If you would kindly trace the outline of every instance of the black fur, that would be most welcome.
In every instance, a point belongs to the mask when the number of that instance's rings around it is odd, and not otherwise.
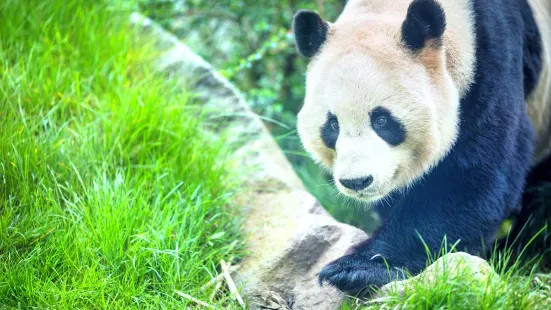
[[[406,135],[406,131],[405,127],[399,120],[392,116],[392,115],[388,110],[383,107],[378,107],[370,112],[371,125],[374,130],[377,134],[380,137],[392,146],[396,146],[404,142]],[[386,123],[382,126],[377,125],[376,121],[380,117],[385,117]]]
[[[447,156],[438,165],[404,193],[393,193],[386,201],[393,206],[381,202],[379,208],[390,208],[388,217],[380,229],[367,241],[357,246],[347,255],[331,263],[322,270],[319,276],[320,282],[327,282],[345,291],[355,293],[369,286],[380,286],[402,275],[398,270],[406,269],[414,275],[426,268],[427,258],[425,244],[432,255],[440,251],[445,237],[448,247],[457,242],[456,249],[479,255],[493,243],[495,234],[502,222],[519,203],[533,154],[534,134],[527,113],[524,97],[526,80],[537,81],[537,74],[527,78],[527,68],[537,68],[538,52],[524,47],[538,45],[536,36],[526,34],[534,31],[534,23],[526,0],[473,0],[476,35],[476,63],[474,83],[461,101],[461,120],[457,142]],[[409,46],[419,48],[421,41],[410,36],[405,36]],[[416,1],[434,13],[434,6],[427,4],[433,1]],[[426,33],[429,37],[441,34],[441,28]],[[386,263],[390,268],[389,274]]]
[[[321,129],[321,136],[324,143],[327,147],[331,149],[335,149],[336,144],[339,134],[338,120],[336,116],[328,111],[327,120]],[[337,125],[335,130],[335,124]]]
[[[437,45],[441,44],[441,38],[444,32],[446,25],[446,21],[444,12],[440,5],[435,0],[414,0],[409,6],[406,18],[402,25],[402,39],[405,45],[410,49],[414,51],[424,48],[428,40],[433,40]]]
[[[516,211],[512,214],[513,224],[512,229],[508,237],[501,240],[499,244],[500,248],[508,250],[513,256],[513,261],[522,254],[526,258],[537,256],[544,259],[541,262],[541,266],[551,270],[551,209],[549,206],[549,201],[551,197],[551,158],[547,158],[530,172],[527,179],[526,189],[523,195],[522,204],[522,208]],[[547,228],[540,232],[545,227]]]
[[[317,13],[307,10],[300,10],[295,15],[293,21],[293,29],[295,37],[296,47],[300,54],[306,57],[311,57],[317,54],[323,44],[327,40],[328,24],[324,21],[321,18]]]

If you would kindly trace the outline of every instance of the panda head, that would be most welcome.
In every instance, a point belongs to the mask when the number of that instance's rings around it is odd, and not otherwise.
[[[304,105],[298,116],[298,131],[305,149],[321,164],[331,171],[338,189],[347,196],[366,201],[376,201],[395,191],[403,189],[421,177],[443,158],[454,144],[457,135],[459,114],[459,91],[447,69],[444,34],[446,23],[444,12],[439,4],[433,0],[414,0],[406,11],[399,14],[377,15],[366,13],[341,18],[333,24],[324,21],[315,12],[301,10],[295,15],[293,27],[299,54],[311,58],[306,77],[306,91]]]

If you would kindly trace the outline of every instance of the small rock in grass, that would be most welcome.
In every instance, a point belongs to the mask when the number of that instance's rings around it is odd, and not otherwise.
[[[452,253],[443,256],[427,268],[421,274],[406,280],[392,282],[382,287],[379,292],[377,298],[379,298],[396,293],[401,295],[405,294],[407,290],[415,290],[415,288],[420,286],[425,287],[430,287],[444,282],[451,283],[454,281],[468,281],[477,285],[485,285],[490,281],[499,281],[499,276],[488,263],[484,259],[462,252]]]

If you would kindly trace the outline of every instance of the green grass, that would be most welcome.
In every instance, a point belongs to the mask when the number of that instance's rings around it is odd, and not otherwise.
[[[550,309],[551,303],[549,291],[551,280],[548,275],[537,275],[537,276],[512,278],[508,278],[509,283],[501,282],[494,284],[478,283],[466,276],[455,278],[442,277],[429,285],[416,285],[404,294],[393,293],[385,298],[371,302],[350,301],[341,309],[346,310],[359,309],[364,310],[387,309],[478,309],[482,310],[507,309],[513,310],[532,309]]]
[[[490,310],[499,309],[510,310],[551,309],[551,274],[538,273],[542,257],[537,257],[522,259],[515,256],[511,250],[501,251],[495,250],[489,260],[490,265],[496,273],[481,277],[469,270],[444,264],[444,269],[434,278],[417,278],[411,282],[411,286],[402,291],[392,290],[386,294],[381,295],[370,301],[361,300],[352,298],[343,305],[342,310],[408,309],[425,309]],[[543,228],[539,233],[543,233]]]
[[[229,169],[230,151],[221,140],[215,140],[201,130],[201,121],[189,95],[178,86],[156,75],[148,64],[156,56],[145,42],[137,37],[128,24],[128,10],[104,1],[74,0],[2,0],[0,6],[0,171],[0,307],[5,308],[155,308],[182,308],[195,306],[173,292],[177,290],[206,301],[211,292],[198,289],[217,272],[219,260],[241,255],[239,223],[232,207],[232,192],[236,187],[235,176]],[[232,302],[222,295],[210,303],[229,307]]]

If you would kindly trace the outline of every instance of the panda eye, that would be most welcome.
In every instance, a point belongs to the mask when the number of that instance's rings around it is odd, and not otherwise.
[[[379,127],[383,127],[387,122],[387,118],[384,116],[380,116],[376,118],[374,123],[375,125],[375,126]]]
[[[370,116],[371,126],[378,136],[392,146],[396,146],[400,144],[405,141],[406,135],[406,129],[403,123],[398,119],[393,116],[390,111],[380,106],[375,108],[370,112]]]
[[[336,146],[336,142],[338,138],[339,134],[339,124],[338,120],[336,116],[330,112],[327,113],[327,119],[320,129],[321,138],[326,146],[331,149],[335,150]]]

